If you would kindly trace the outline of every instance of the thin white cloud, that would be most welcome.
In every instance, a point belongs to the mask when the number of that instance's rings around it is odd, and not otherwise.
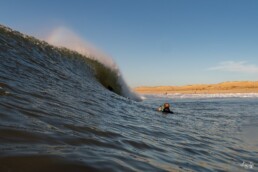
[[[258,66],[253,64],[249,64],[248,62],[244,61],[225,61],[218,64],[219,65],[209,68],[209,70],[222,71],[235,72],[244,73],[248,73],[253,74],[258,73]]]

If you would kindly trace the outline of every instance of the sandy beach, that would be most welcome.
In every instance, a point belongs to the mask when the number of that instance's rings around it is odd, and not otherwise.
[[[178,86],[155,86],[153,87],[147,86],[137,87],[133,90],[140,94],[170,94],[174,93],[189,94],[206,94],[227,93],[258,93],[258,81],[236,81],[234,82],[226,82],[215,84],[198,84],[194,85]]]

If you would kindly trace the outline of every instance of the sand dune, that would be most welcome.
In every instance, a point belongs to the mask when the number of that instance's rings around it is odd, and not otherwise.
[[[149,87],[147,86],[137,87],[133,90],[141,94],[154,94],[175,93],[196,94],[204,94],[225,93],[258,93],[258,81],[237,81],[233,82],[226,82],[215,84],[199,84],[195,85],[177,86],[163,86]]]

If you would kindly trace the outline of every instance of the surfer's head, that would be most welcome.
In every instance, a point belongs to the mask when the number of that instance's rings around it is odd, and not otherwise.
[[[169,108],[170,107],[169,103],[165,103],[164,106],[165,108]]]

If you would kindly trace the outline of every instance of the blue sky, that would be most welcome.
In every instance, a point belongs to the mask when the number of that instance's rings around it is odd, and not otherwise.
[[[27,34],[35,36],[39,38],[43,38],[55,28],[60,26],[68,28],[82,39],[90,43],[110,56],[115,60],[123,74],[129,86],[134,87],[144,85],[154,86],[163,85],[181,85],[201,83],[214,83],[227,81],[246,80],[258,80],[258,0],[89,0],[55,1],[46,0],[42,1],[28,0],[0,0],[0,23]]]

